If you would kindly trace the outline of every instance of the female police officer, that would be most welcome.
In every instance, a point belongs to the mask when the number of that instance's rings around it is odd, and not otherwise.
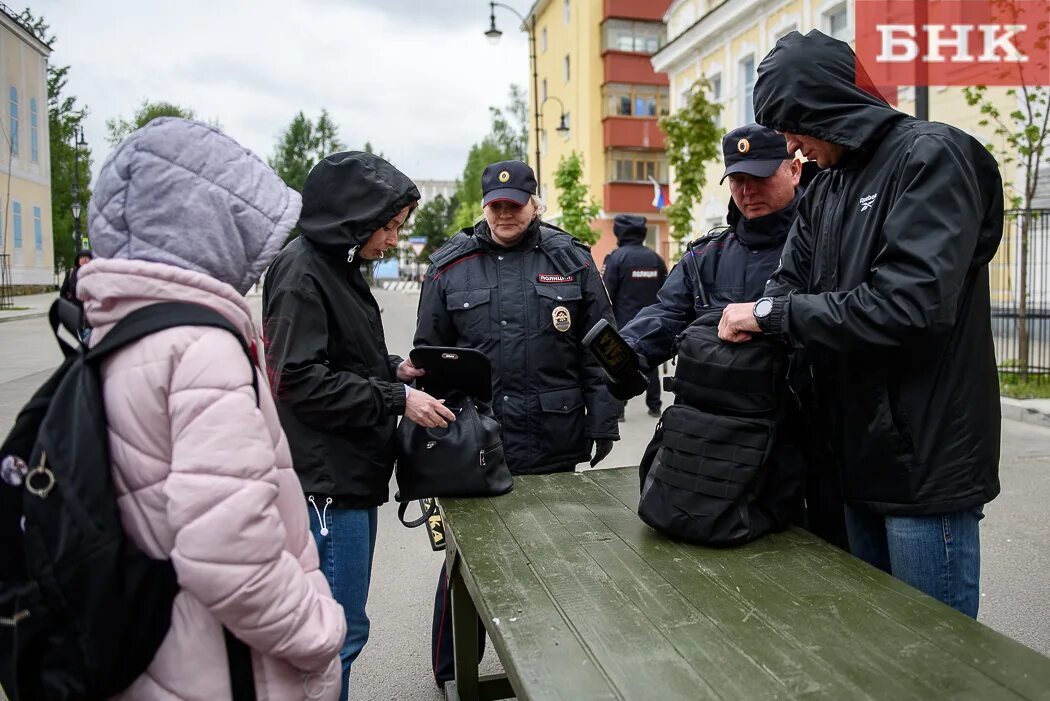
[[[602,370],[580,343],[586,332],[602,318],[614,323],[610,302],[588,248],[563,231],[540,221],[544,207],[536,196],[536,179],[530,166],[517,160],[490,164],[482,174],[484,219],[457,234],[431,257],[420,300],[415,345],[470,347],[484,351],[491,361],[494,411],[501,424],[505,454],[511,472],[518,475],[571,471],[589,457],[592,467],[606,456],[617,438],[620,403],[611,399],[602,381]],[[454,676],[445,573],[443,569],[435,607],[434,638],[435,679],[440,684]]]

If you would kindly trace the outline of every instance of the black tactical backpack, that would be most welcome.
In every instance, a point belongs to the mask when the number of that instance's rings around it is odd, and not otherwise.
[[[665,378],[677,401],[665,411],[640,466],[641,488],[639,515],[646,523],[665,534],[710,546],[728,546],[746,543],[770,532],[781,530],[799,513],[804,462],[784,433],[791,416],[787,402],[785,350],[780,342],[760,335],[745,344],[729,344],[718,339],[717,326],[721,309],[701,316],[681,333],[677,341],[677,364],[674,378]]]
[[[179,589],[171,561],[150,559],[128,539],[122,527],[110,470],[107,425],[98,367],[106,357],[133,342],[163,329],[185,325],[218,327],[228,330],[244,343],[242,335],[229,321],[208,308],[186,303],[160,303],[133,312],[117,324],[95,348],[73,347],[59,336],[60,323],[75,333],[79,330],[79,309],[61,299],[52,306],[49,319],[66,359],[23,408],[0,450],[0,683],[11,701],[72,701],[105,699],[122,691],[148,667],[168,631],[174,598]],[[225,631],[234,699],[255,699],[249,648]]]

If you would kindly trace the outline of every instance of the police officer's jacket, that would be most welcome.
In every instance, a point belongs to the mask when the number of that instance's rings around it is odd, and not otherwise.
[[[644,236],[642,232],[629,231],[619,237],[619,246],[605,258],[603,278],[610,297],[612,301],[617,324],[621,328],[633,319],[641,309],[656,302],[658,293],[667,276],[667,266],[659,254],[643,245]]]
[[[731,207],[729,219],[730,226],[717,229],[691,243],[679,263],[673,268],[660,292],[656,303],[644,309],[620,331],[625,341],[653,367],[673,356],[675,338],[696,318],[699,311],[738,302],[755,301],[763,295],[766,283],[778,266],[782,249],[797,212],[802,190],[797,187],[794,201],[785,208],[761,217],[746,219]]]
[[[509,468],[515,475],[569,470],[589,457],[592,438],[618,438],[617,416],[620,408],[607,393],[601,368],[580,343],[585,334],[599,319],[614,320],[610,303],[588,248],[561,230],[535,220],[520,243],[507,249],[493,242],[487,223],[482,221],[472,229],[463,229],[432,256],[420,298],[415,345],[471,347],[485,352],[492,365],[493,407],[503,429],[503,443]]]

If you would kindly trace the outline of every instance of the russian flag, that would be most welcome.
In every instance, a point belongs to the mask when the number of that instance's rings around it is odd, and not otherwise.
[[[661,187],[657,181],[651,176],[648,177],[653,186],[654,190],[654,197],[651,205],[659,211],[666,207],[670,203],[665,197]]]

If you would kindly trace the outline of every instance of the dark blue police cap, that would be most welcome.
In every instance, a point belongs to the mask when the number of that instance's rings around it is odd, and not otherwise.
[[[494,163],[486,167],[482,175],[483,207],[493,202],[504,200],[513,202],[519,205],[527,204],[531,196],[537,193],[537,184],[534,172],[528,164],[517,160],[511,160]]]
[[[614,219],[614,234],[619,237],[629,233],[640,233],[645,237],[647,220],[644,216],[624,214],[619,214]]]
[[[787,151],[786,138],[775,131],[753,123],[733,130],[724,137],[722,144],[726,169],[721,179],[720,184],[730,175],[736,173],[744,173],[763,178],[773,175],[783,162],[792,157]]]

